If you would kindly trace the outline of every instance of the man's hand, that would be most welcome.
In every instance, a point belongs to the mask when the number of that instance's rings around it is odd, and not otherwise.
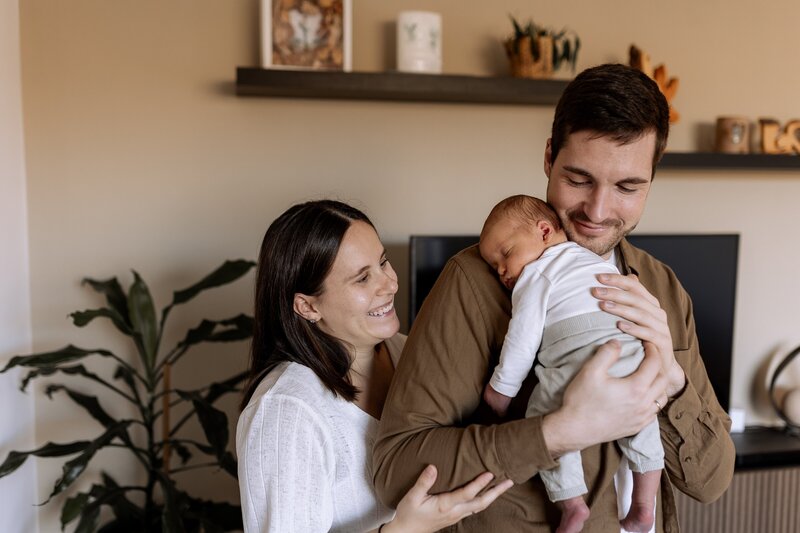
[[[547,446],[554,458],[570,451],[578,451],[603,442],[607,442],[635,434],[653,420],[659,410],[656,403],[663,401],[666,381],[661,372],[661,359],[653,343],[645,342],[645,356],[639,367],[634,373],[622,378],[615,378],[608,375],[609,368],[619,359],[621,345],[616,341],[611,341],[598,348],[593,357],[587,361],[565,390],[562,406],[544,417],[542,429]]]
[[[614,288],[597,287],[592,290],[593,295],[601,301],[600,305],[602,309],[623,319],[618,325],[619,329],[642,340],[646,348],[648,343],[652,344],[660,357],[663,375],[667,378],[666,395],[657,399],[660,405],[666,405],[667,401],[682,391],[686,381],[685,374],[675,359],[666,312],[661,308],[657,299],[648,292],[635,275],[600,274],[597,279],[603,284]]]
[[[487,384],[484,390],[483,397],[484,401],[488,404],[497,415],[501,417],[505,417],[512,399],[512,398],[496,391],[490,384]]]

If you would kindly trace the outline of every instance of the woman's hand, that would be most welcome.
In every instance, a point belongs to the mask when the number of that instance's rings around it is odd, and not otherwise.
[[[588,360],[566,388],[561,407],[544,417],[542,429],[547,445],[554,459],[570,451],[578,451],[599,443],[612,441],[622,437],[633,435],[654,419],[659,409],[656,400],[664,406],[666,380],[661,374],[661,359],[658,351],[653,343],[644,342],[645,356],[637,371],[621,379],[608,376],[608,369],[619,359],[621,345],[616,341],[611,341],[598,348],[593,357]]]
[[[437,471],[434,465],[428,465],[419,476],[415,484],[406,494],[398,504],[396,516],[393,520],[382,527],[381,533],[424,533],[433,532],[455,523],[467,516],[482,511],[499,496],[513,485],[512,480],[506,480],[482,492],[494,477],[490,472],[484,472],[462,488],[449,492],[436,495],[427,494],[437,478]]]
[[[602,309],[623,319],[618,325],[619,329],[642,340],[653,344],[660,358],[663,373],[667,380],[666,395],[659,398],[659,405],[666,405],[667,401],[683,390],[686,380],[684,371],[675,360],[671,336],[666,313],[661,307],[657,299],[648,292],[635,275],[602,274],[597,277],[600,282],[615,289],[600,287],[593,289],[593,295],[600,300]]]

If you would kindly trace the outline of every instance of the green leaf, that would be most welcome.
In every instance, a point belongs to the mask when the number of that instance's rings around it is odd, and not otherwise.
[[[207,402],[212,403],[216,401],[220,397],[224,394],[241,391],[237,386],[249,377],[249,371],[243,371],[222,382],[213,383],[208,387],[208,391],[204,397]]]
[[[69,315],[72,319],[75,326],[79,327],[83,327],[95,319],[103,317],[110,319],[117,329],[124,334],[129,336],[133,334],[130,326],[122,315],[114,309],[104,308],[94,309],[74,312]]]
[[[509,14],[515,33],[515,38],[519,38],[524,35],[523,31],[521,27],[518,22],[513,15]]]
[[[75,442],[64,444],[58,444],[50,442],[35,450],[23,452],[15,451],[11,451],[4,462],[0,466],[0,478],[1,478],[11,473],[21,466],[29,456],[46,457],[58,457],[77,454],[85,450],[91,443],[90,441],[75,441]]]
[[[52,492],[44,503],[48,502],[55,496],[70,486],[80,475],[86,468],[89,462],[98,450],[108,445],[114,439],[124,434],[131,421],[123,421],[117,423],[96,439],[90,442],[77,457],[64,464],[62,468],[62,475],[57,481]]]
[[[158,327],[154,304],[149,289],[137,272],[133,271],[134,281],[129,290],[128,297],[128,310],[134,332],[138,334],[141,341],[141,348],[143,352],[144,362],[146,369],[152,369],[155,363],[158,338]]]
[[[238,464],[235,458],[230,452],[226,452],[223,456],[219,458],[219,463],[221,468],[229,474],[235,479],[238,479]]]
[[[573,53],[571,60],[572,68],[573,72],[575,71],[576,65],[578,52],[580,48],[581,44],[580,38],[576,35],[575,38],[575,43]]]
[[[99,349],[91,350],[87,350],[69,345],[54,352],[45,352],[24,356],[13,356],[1,373],[5,372],[10,369],[17,366],[28,367],[50,367],[69,362],[75,361],[91,355],[96,354],[108,357],[113,357],[112,353],[106,350]]]
[[[255,266],[254,262],[247,260],[240,259],[232,261],[226,261],[219,267],[211,273],[195,284],[185,289],[173,292],[173,301],[164,311],[176,305],[182,304],[192,299],[202,291],[231,283],[246,274],[249,270]]]
[[[251,337],[253,332],[254,322],[253,318],[247,315],[241,314],[235,317],[218,321],[214,321],[205,319],[196,327],[188,331],[186,336],[178,345],[179,348],[187,348],[193,345],[204,342],[229,342],[243,340]]]
[[[197,393],[175,390],[183,399],[191,401],[196,412],[202,428],[208,441],[214,449],[218,457],[223,457],[228,443],[228,423],[225,413],[215,408]]]
[[[196,448],[205,454],[217,458],[219,467],[236,479],[238,478],[238,465],[236,459],[231,453],[226,451],[220,456],[217,449],[212,446],[205,445],[198,442],[186,439],[179,440],[170,440],[172,448],[177,450],[183,448],[188,453],[190,453],[185,444],[189,444]]]
[[[30,371],[24,378],[21,384],[20,389],[24,391],[31,380],[41,376],[43,377],[50,376],[56,373],[63,373],[69,375],[80,375],[92,381],[99,383],[108,388],[120,394],[124,394],[121,391],[106,381],[95,374],[87,370],[83,364],[65,367],[44,367]],[[125,397],[131,400],[126,394]]]
[[[117,380],[122,380],[129,388],[136,395],[136,387],[134,379],[135,376],[141,378],[141,377],[128,367],[120,365],[116,369],[113,378]]]
[[[96,280],[89,278],[84,278],[81,283],[90,285],[93,290],[105,295],[108,305],[120,315],[123,319],[124,323],[130,326],[130,321],[128,315],[128,309],[127,298],[121,286],[116,277],[105,280]]]
[[[100,513],[100,505],[96,500],[82,509],[81,518],[74,532],[75,533],[95,533]]]
[[[79,516],[89,500],[89,493],[79,493],[71,498],[67,499],[62,509],[60,518],[62,531],[64,530],[67,524],[71,522]]]
[[[102,477],[105,487],[112,489],[120,489],[119,491],[113,492],[107,503],[111,507],[112,511],[117,519],[126,524],[141,524],[144,517],[144,512],[142,508],[134,504],[126,498],[125,493],[112,477],[105,472],[102,472]]]
[[[65,391],[72,400],[83,408],[96,420],[101,423],[104,427],[109,428],[117,424],[117,421],[106,412],[100,405],[96,397],[83,394],[62,385],[53,384],[48,386],[45,390],[45,394],[51,399],[54,392],[61,391]]]
[[[125,489],[119,487],[107,474],[103,473],[105,485],[93,485],[88,493],[81,493],[67,500],[62,510],[61,521],[62,532],[66,525],[79,516],[81,517],[74,533],[94,533],[97,529],[101,505],[111,505],[118,500],[128,501],[124,496]],[[141,515],[128,514],[129,521],[141,523]]]
[[[176,452],[179,456],[181,460],[181,464],[184,465],[192,458],[192,454],[188,447],[183,444],[183,443],[175,441],[171,441],[170,445]],[[216,455],[213,452],[212,455]]]

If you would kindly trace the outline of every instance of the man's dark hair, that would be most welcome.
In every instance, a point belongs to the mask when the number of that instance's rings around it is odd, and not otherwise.
[[[298,293],[315,297],[323,292],[323,285],[332,267],[345,234],[354,221],[361,221],[375,227],[363,212],[344,203],[331,200],[321,200],[295,205],[278,217],[267,229],[261,247],[256,277],[254,323],[248,383],[240,406],[243,410],[261,379],[278,364],[284,361],[296,362],[311,369],[329,390],[348,401],[354,401],[358,390],[349,380],[348,374],[352,361],[349,347],[340,340],[324,332],[318,326],[308,322],[294,312],[294,296]]]
[[[653,173],[665,150],[669,131],[669,105],[656,83],[641,71],[621,64],[606,64],[584,70],[567,86],[556,107],[551,136],[551,163],[555,162],[557,156],[570,134],[583,131],[594,131],[601,137],[608,137],[622,144],[633,142],[650,131],[656,132],[656,139],[653,160]]]

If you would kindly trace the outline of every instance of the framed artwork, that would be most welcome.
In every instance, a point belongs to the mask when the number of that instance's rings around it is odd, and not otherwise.
[[[261,0],[262,68],[301,69],[351,71],[351,0]]]

